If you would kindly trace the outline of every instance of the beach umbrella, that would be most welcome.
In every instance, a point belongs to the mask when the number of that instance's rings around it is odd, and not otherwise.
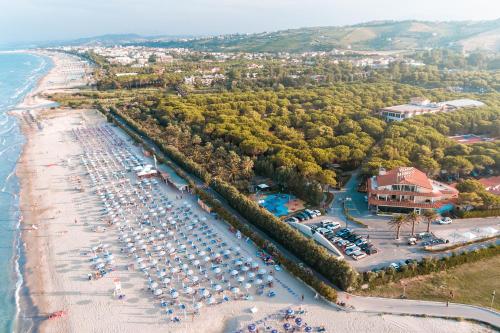
[[[255,273],[251,272],[250,271],[247,275],[249,279],[250,278],[251,279],[255,277]]]
[[[100,269],[106,266],[105,265],[104,263],[100,263],[95,266],[97,267],[95,268]]]
[[[247,257],[246,260],[247,263],[249,263],[253,262],[253,258],[249,257]]]
[[[192,254],[189,254],[188,257],[189,260],[192,260],[196,257]]]
[[[225,249],[222,253],[224,254],[222,255],[227,255],[231,254],[231,251],[227,249]]]
[[[206,289],[201,289],[201,295],[205,297],[208,297],[210,294],[210,292]]]
[[[286,314],[290,316],[294,314],[294,311],[291,309],[287,309],[286,312]]]
[[[250,283],[246,283],[245,282],[244,287],[247,291],[248,293],[248,289],[252,288],[251,287],[251,284]]]
[[[216,274],[220,274],[221,272],[221,268],[217,267],[214,269],[214,271]]]
[[[258,279],[254,282],[258,285],[260,285],[264,282],[260,279]]]
[[[248,331],[251,332],[255,332],[256,330],[256,325],[254,324],[249,324],[248,327]]]
[[[302,324],[302,319],[299,317],[298,316],[295,320],[295,322],[297,326],[301,326]]]
[[[199,277],[197,276],[192,276],[191,279],[192,282],[195,283],[199,281]]]
[[[291,329],[291,324],[287,323],[285,323],[284,325],[283,323],[283,328],[288,331],[289,330]]]
[[[162,289],[157,289],[154,291],[154,295],[156,296],[160,296],[159,295],[163,294],[163,293]]]
[[[206,255],[206,252],[205,251],[201,251],[197,254],[201,257],[202,257]]]
[[[189,270],[185,273],[189,276],[193,275],[194,271],[193,273],[193,270]]]
[[[241,271],[246,272],[250,269],[249,268],[248,266],[243,266],[241,269]]]
[[[170,270],[171,273],[176,273],[180,270],[176,267],[172,267]]]
[[[304,330],[306,331],[304,332],[309,332],[307,333],[312,332],[312,327],[308,326],[306,326]]]
[[[236,270],[232,270],[230,273],[231,276],[235,276],[238,275],[238,271]]]
[[[236,287],[232,287],[234,288],[231,288],[231,292],[235,294],[239,293],[240,291],[240,289]]]
[[[215,298],[214,297],[210,297],[207,301],[208,304],[214,304],[215,302]]]
[[[206,256],[206,258],[205,256],[203,260],[206,262],[210,261],[210,257]]]
[[[198,310],[202,308],[203,304],[201,302],[197,302],[194,306],[195,309]]]
[[[222,290],[222,286],[218,284],[217,284],[213,286],[213,289],[216,291],[220,291]]]
[[[243,282],[244,281],[244,277],[242,276],[238,276],[237,281],[239,282]]]
[[[179,297],[179,293],[175,291],[174,290],[171,294],[171,296],[174,300],[175,299]]]
[[[255,268],[254,269],[259,267],[259,264],[256,262],[252,262],[251,264],[251,268]]]
[[[237,260],[235,263],[235,265],[240,266],[244,263],[240,260]]]
[[[262,268],[258,270],[258,274],[260,275],[264,275],[267,271],[266,269]]]
[[[158,287],[158,283],[154,282],[153,281],[150,285],[150,289],[152,289],[152,290],[157,288]]]
[[[191,294],[193,291],[194,290],[190,287],[186,287],[184,290],[185,293],[187,294]]]
[[[200,262],[199,260],[195,260],[194,262],[193,260],[193,265],[197,266],[201,263]]]
[[[157,274],[157,276],[161,278],[165,276],[166,276],[166,272],[162,270],[163,271],[159,271]]]
[[[162,279],[162,283],[164,283],[166,285],[170,283],[171,279],[166,277]]]
[[[269,275],[267,277],[267,281],[270,282],[274,280],[273,276]]]

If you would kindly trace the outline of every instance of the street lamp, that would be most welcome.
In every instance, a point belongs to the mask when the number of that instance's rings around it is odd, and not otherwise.
[[[494,289],[491,295],[492,295],[492,296],[490,308],[493,308],[493,305],[496,292]]]

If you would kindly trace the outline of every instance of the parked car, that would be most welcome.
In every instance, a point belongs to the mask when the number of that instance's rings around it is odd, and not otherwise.
[[[400,267],[399,264],[395,263],[392,263],[388,266],[391,268],[396,269],[394,270],[399,270]]]
[[[328,231],[329,233],[329,229],[324,228],[320,227],[316,229],[316,231],[322,234],[323,235],[325,235]]]
[[[286,219],[285,218],[285,222],[291,223],[294,222],[299,222],[299,219],[296,217],[290,217]]]
[[[452,224],[450,223],[452,223],[452,219],[448,217],[446,217],[441,219],[440,219],[435,222],[442,225]]]
[[[322,220],[320,223],[321,227],[326,227],[334,222],[332,220],[324,219],[326,220]]]
[[[378,253],[380,251],[377,248],[373,247],[368,247],[368,248],[364,250],[368,255],[370,255]]]
[[[345,235],[350,235],[351,231],[351,230],[347,228],[344,228],[336,232],[336,236],[342,237],[343,238],[347,236]]]
[[[361,238],[357,240],[354,243],[358,246],[362,245],[363,244],[367,243],[367,240],[365,238]]]
[[[417,243],[417,238],[413,237],[409,237],[411,238],[408,238],[408,245],[416,245]]]
[[[345,250],[345,254],[349,256],[350,255],[355,252],[359,252],[362,250],[359,247],[355,246],[348,248]]]
[[[313,212],[315,215],[316,216],[321,216],[322,215],[320,211],[318,210],[313,210]]]
[[[367,256],[367,254],[363,252],[359,251],[357,251],[352,253],[351,252],[351,257],[355,260],[359,260]]]
[[[325,226],[327,228],[333,231],[334,230],[335,230],[341,227],[340,223],[336,222],[333,222]]]

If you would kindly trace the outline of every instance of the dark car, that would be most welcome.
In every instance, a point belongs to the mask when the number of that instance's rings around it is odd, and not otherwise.
[[[370,255],[378,253],[378,249],[374,247],[369,247],[365,250],[364,251],[369,255]]]

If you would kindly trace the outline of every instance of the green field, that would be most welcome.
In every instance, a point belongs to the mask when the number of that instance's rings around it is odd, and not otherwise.
[[[410,299],[416,299],[440,301],[444,301],[448,300],[451,292],[453,292],[453,298],[451,302],[477,305],[487,307],[491,306],[491,296],[493,289],[500,293],[500,256],[461,266],[444,272],[436,273],[427,276],[423,276],[401,281],[406,284],[406,296]],[[399,298],[403,293],[403,286],[401,282],[385,285],[372,290],[359,292],[360,294],[368,296],[377,296],[393,298]],[[500,307],[499,295],[497,294],[493,307],[499,311]]]

